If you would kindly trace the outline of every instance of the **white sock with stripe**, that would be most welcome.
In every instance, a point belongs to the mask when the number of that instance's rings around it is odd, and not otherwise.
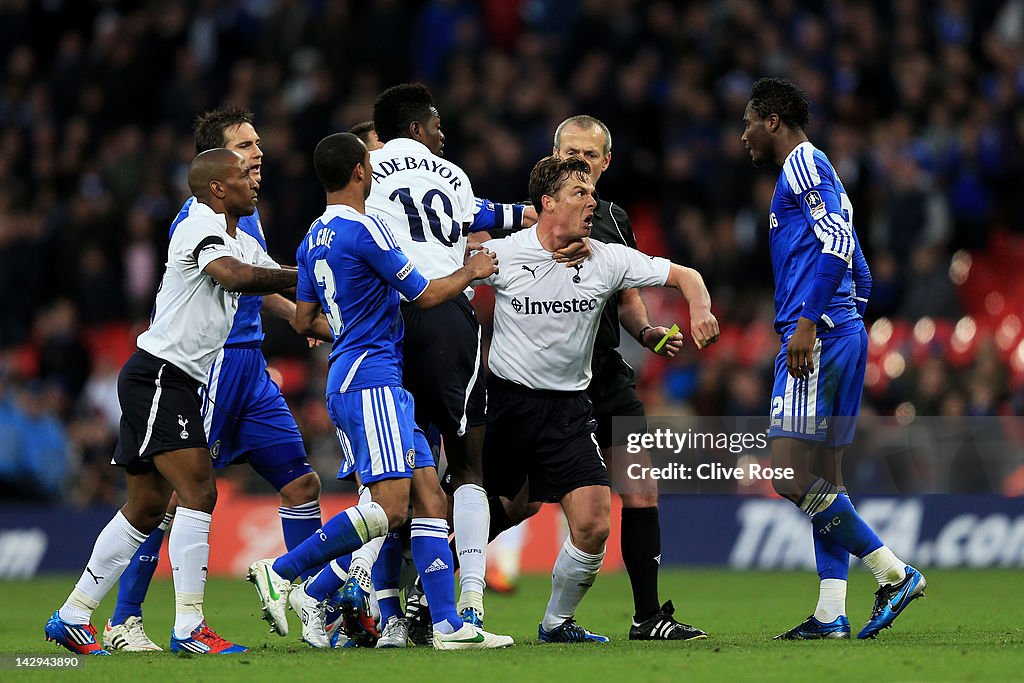
[[[564,543],[555,562],[552,573],[552,592],[544,616],[542,624],[545,631],[551,631],[575,615],[577,608],[596,578],[605,557],[605,549],[598,554],[591,554],[581,551],[572,544],[571,538],[567,538]]]
[[[60,618],[71,624],[86,624],[90,622],[92,613],[106,594],[115,584],[140,546],[146,539],[148,535],[133,527],[119,510],[99,534],[96,540],[86,568],[70,595],[59,611]]]
[[[175,592],[175,611],[174,636],[185,640],[203,620],[203,604],[208,567],[211,514],[179,506],[176,513],[175,523],[169,538],[168,553],[171,565]]]

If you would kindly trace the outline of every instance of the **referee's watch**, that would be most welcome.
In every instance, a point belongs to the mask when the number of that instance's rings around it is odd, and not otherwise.
[[[641,346],[645,346],[644,341],[644,337],[645,333],[649,330],[654,329],[653,325],[648,324],[641,329],[637,334],[637,339]]]

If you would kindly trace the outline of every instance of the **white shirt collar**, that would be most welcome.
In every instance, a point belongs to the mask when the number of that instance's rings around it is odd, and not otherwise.
[[[385,143],[381,151],[396,152],[403,152],[408,151],[429,154],[433,154],[424,144],[411,138],[403,137],[399,137],[391,140]]]

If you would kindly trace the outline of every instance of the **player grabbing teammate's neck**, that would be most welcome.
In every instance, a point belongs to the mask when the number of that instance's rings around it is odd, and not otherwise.
[[[593,216],[597,203],[593,196],[594,186],[590,178],[588,165],[581,159],[573,157],[571,164],[563,170],[555,165],[550,168],[561,178],[539,177],[535,188],[535,180],[531,178],[531,200],[538,212],[537,237],[544,249],[553,253],[575,242],[579,242],[590,235]]]

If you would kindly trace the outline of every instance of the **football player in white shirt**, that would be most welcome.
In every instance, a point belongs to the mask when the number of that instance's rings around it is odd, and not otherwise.
[[[484,457],[484,480],[487,493],[513,499],[527,486],[530,502],[560,502],[571,531],[554,565],[551,598],[538,631],[541,642],[608,642],[607,637],[589,632],[574,621],[576,609],[601,567],[609,530],[610,494],[608,473],[597,442],[591,404],[585,392],[591,380],[591,360],[602,309],[609,298],[624,288],[662,286],[678,288],[690,306],[690,333],[699,349],[717,341],[719,329],[703,279],[696,271],[621,245],[590,242],[591,258],[572,269],[564,269],[551,261],[551,253],[589,236],[596,202],[588,164],[578,156],[563,159],[550,155],[536,164],[530,176],[530,196],[539,216],[538,226],[489,243],[503,265],[500,272],[482,281],[495,287],[494,335],[490,353],[489,405]]]
[[[109,655],[95,640],[96,629],[90,624],[92,612],[117,580],[138,547],[162,520],[172,491],[178,494],[179,508],[168,546],[175,588],[176,616],[170,642],[171,651],[201,654],[227,654],[247,651],[223,639],[208,626],[203,615],[211,515],[218,495],[201,412],[201,389],[215,358],[228,336],[241,294],[264,294],[296,286],[297,271],[282,269],[264,253],[255,239],[236,228],[240,216],[254,213],[258,186],[245,159],[235,151],[219,148],[199,154],[190,165],[188,182],[197,200],[170,240],[166,269],[157,297],[151,326],[138,339],[138,350],[126,363],[118,378],[118,394],[122,412],[121,429],[113,463],[126,468],[128,501],[98,536],[87,566],[64,605],[54,612],[45,628],[45,637],[78,654]]]
[[[484,432],[486,396],[481,375],[480,328],[468,294],[426,311],[406,302],[401,307],[405,328],[403,384],[416,400],[416,421],[425,431],[432,423],[440,432],[444,443],[453,494],[453,519],[457,562],[461,563],[459,613],[466,621],[482,626],[484,580],[490,511],[487,496],[482,486],[481,453]],[[374,183],[366,204],[367,214],[381,216],[412,263],[428,278],[446,277],[463,265],[467,242],[466,234],[476,212],[476,203],[470,181],[463,170],[442,156],[444,141],[441,120],[429,90],[421,84],[406,83],[390,88],[379,95],[374,107],[374,129],[383,147],[371,152]]]

